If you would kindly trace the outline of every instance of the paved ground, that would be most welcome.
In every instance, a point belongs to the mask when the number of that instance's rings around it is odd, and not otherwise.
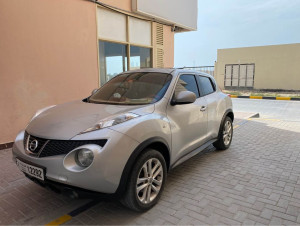
[[[169,175],[164,193],[159,204],[146,213],[138,214],[126,209],[116,202],[101,202],[70,220],[65,224],[232,224],[245,224],[249,225],[260,224],[300,224],[300,163],[300,114],[295,115],[288,113],[286,109],[278,109],[280,117],[276,117],[274,110],[268,110],[271,106],[263,107],[269,103],[250,100],[240,103],[234,100],[236,110],[255,112],[259,109],[263,114],[264,118],[250,120],[235,129],[233,142],[230,150],[219,152],[210,148],[177,167]],[[46,224],[88,202],[90,200],[72,200],[43,189],[28,180],[20,173],[12,162],[10,150],[1,150],[0,155],[0,224]],[[284,108],[294,103],[275,101]],[[300,103],[294,108],[300,109]],[[271,118],[265,118],[270,113]],[[247,117],[245,113],[240,117]]]
[[[267,100],[245,99],[236,99],[234,98],[232,99],[234,107],[234,110],[240,112],[259,112],[262,118],[269,118],[282,119],[292,121],[300,121],[300,102],[298,101],[289,101]]]

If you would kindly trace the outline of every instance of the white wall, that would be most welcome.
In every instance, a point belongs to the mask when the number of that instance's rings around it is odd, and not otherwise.
[[[197,30],[197,19],[198,9],[197,0],[132,0],[132,10],[137,13],[155,18],[164,22],[168,22],[169,23],[188,30]]]

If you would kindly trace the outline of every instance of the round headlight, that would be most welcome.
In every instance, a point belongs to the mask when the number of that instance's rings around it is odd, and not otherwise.
[[[82,148],[84,149],[79,149],[77,152],[76,157],[76,161],[79,166],[86,167],[90,166],[92,164],[94,157],[93,153],[90,149]]]

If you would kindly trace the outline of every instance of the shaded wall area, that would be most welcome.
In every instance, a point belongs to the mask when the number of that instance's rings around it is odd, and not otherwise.
[[[96,15],[95,4],[84,0],[17,0],[0,0],[0,124],[0,143],[12,142],[18,132],[24,128],[30,119],[37,110],[44,107],[86,97],[99,84],[97,54],[96,23]]]

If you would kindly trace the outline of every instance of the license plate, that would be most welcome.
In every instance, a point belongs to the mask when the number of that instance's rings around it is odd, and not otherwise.
[[[31,176],[44,181],[44,170],[41,168],[34,166],[31,165],[23,162],[18,159],[16,159],[16,163],[19,169],[23,172]]]

